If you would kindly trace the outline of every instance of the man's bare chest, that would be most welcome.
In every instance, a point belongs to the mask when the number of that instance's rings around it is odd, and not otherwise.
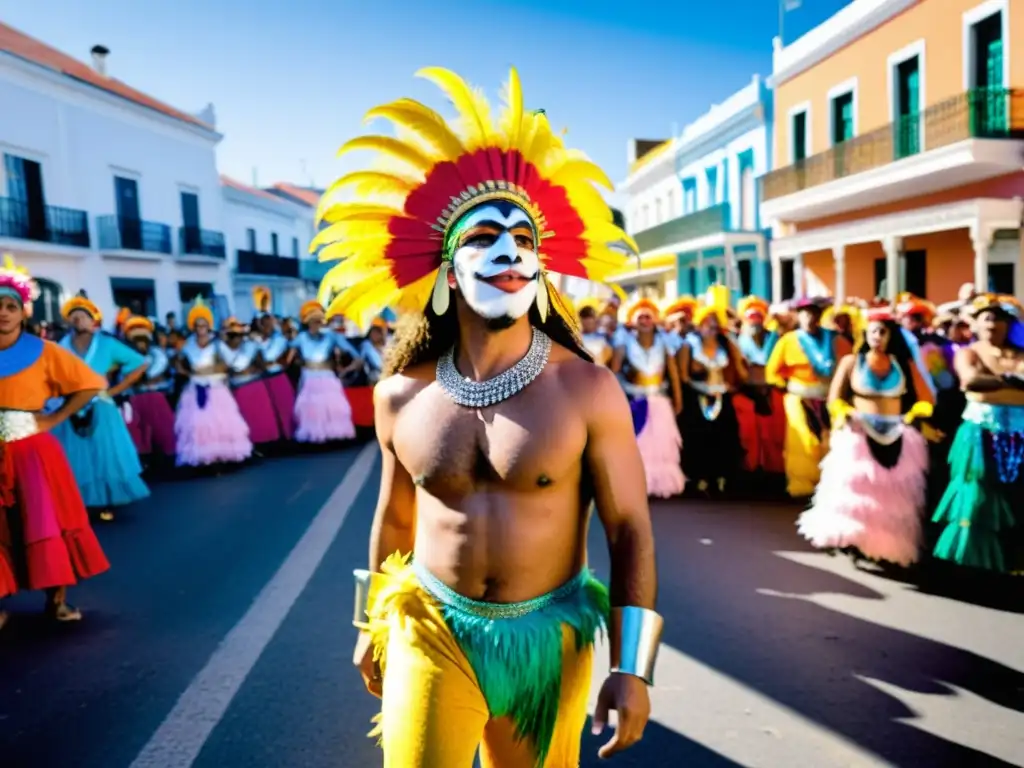
[[[540,388],[528,396],[525,392],[485,410],[457,406],[436,387],[431,387],[402,409],[395,426],[394,445],[397,457],[417,485],[438,496],[467,494],[487,489],[517,491],[534,490],[552,485],[568,476],[576,476],[586,442],[586,430],[574,407],[556,397],[544,398]]]

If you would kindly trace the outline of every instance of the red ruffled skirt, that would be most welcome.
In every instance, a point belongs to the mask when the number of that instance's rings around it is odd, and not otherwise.
[[[0,594],[0,598],[22,589],[32,590],[74,585],[78,580],[97,575],[109,569],[109,563],[90,525],[80,492],[61,445],[51,433],[41,433],[26,439],[0,445]]]

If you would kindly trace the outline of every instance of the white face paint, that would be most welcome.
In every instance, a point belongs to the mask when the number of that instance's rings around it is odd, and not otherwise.
[[[485,204],[468,213],[460,226],[453,258],[454,273],[459,291],[466,302],[477,314],[487,319],[510,318],[517,319],[524,316],[536,300],[540,270],[536,238],[530,218],[521,208]]]

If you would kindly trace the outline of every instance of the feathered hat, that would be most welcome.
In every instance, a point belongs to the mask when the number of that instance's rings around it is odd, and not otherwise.
[[[302,324],[308,323],[310,319],[317,315],[325,316],[325,311],[323,305],[317,300],[314,299],[306,301],[300,308],[299,313],[299,319]]]
[[[205,321],[211,328],[214,326],[214,317],[212,311],[200,295],[195,300],[187,315],[186,321],[186,325],[189,331],[194,331],[196,323],[201,320]]]
[[[667,303],[663,311],[663,317],[668,318],[677,315],[684,315],[691,318],[699,302],[693,296],[682,296]]]
[[[17,265],[10,253],[4,253],[3,262],[0,268],[0,296],[9,296],[19,302],[26,310],[30,309],[32,301],[38,298],[39,292],[38,286],[26,269]]]
[[[930,324],[936,313],[935,306],[930,302],[924,299],[918,297],[910,293],[902,293],[897,297],[896,308],[896,313],[901,317],[916,315],[920,316],[925,324]]]
[[[717,318],[719,325],[724,328],[728,323],[728,313],[730,297],[730,290],[724,285],[713,285],[707,291],[702,301],[698,303],[693,315],[693,323],[697,326],[702,325],[707,318],[713,315]]]
[[[139,337],[152,338],[154,331],[154,324],[147,318],[139,316],[132,316],[123,321],[122,330],[124,337],[129,339]]]
[[[744,320],[749,321],[759,318],[762,321],[768,317],[770,308],[769,304],[763,299],[754,295],[749,295],[739,300],[737,307],[739,314]]]
[[[251,293],[254,307],[257,312],[264,313],[269,312],[272,298],[271,290],[267,287],[263,286],[254,286]]]
[[[72,313],[76,311],[82,311],[89,315],[97,326],[101,325],[102,321],[102,314],[96,304],[89,299],[83,292],[67,300],[61,307],[61,315],[64,320],[69,320]]]
[[[661,318],[660,310],[656,302],[649,298],[639,298],[628,306],[626,310],[626,322],[631,325],[635,320],[636,316],[642,313],[650,313],[656,321]]]
[[[346,315],[363,324],[386,305],[399,310],[423,311],[430,300],[437,315],[446,312],[451,296],[446,277],[453,257],[456,228],[465,213],[483,203],[500,200],[514,203],[528,213],[538,237],[537,246],[542,267],[537,302],[538,311],[545,317],[549,301],[570,325],[575,325],[575,313],[543,276],[545,270],[596,281],[622,268],[628,257],[619,244],[635,249],[637,244],[613,222],[611,210],[594,185],[614,189],[607,176],[581,153],[567,150],[542,111],[525,110],[518,73],[512,69],[504,95],[504,108],[495,120],[483,94],[446,69],[430,67],[416,73],[439,87],[455,106],[459,118],[451,124],[431,108],[406,97],[369,110],[365,119],[385,118],[396,126],[396,137],[376,135],[358,137],[341,146],[339,154],[365,149],[378,154],[377,167],[345,174],[326,191],[318,206],[317,220],[331,223],[311,241],[310,252],[320,249],[320,261],[342,260],[323,279],[320,298],[338,292],[329,309]],[[354,193],[357,201],[340,201],[343,193]]]
[[[607,305],[607,302],[597,297],[592,296],[583,298],[576,300],[576,310],[579,314],[587,308],[599,316]]]

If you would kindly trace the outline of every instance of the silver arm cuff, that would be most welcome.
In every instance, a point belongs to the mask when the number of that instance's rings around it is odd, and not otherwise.
[[[353,625],[361,629],[365,629],[368,619],[367,611],[369,599],[371,576],[371,572],[366,570],[357,569],[353,571],[355,586]]]
[[[610,621],[611,672],[629,674],[640,678],[649,685],[653,685],[654,671],[663,628],[663,618],[654,611],[643,607],[629,606],[611,609]]]

